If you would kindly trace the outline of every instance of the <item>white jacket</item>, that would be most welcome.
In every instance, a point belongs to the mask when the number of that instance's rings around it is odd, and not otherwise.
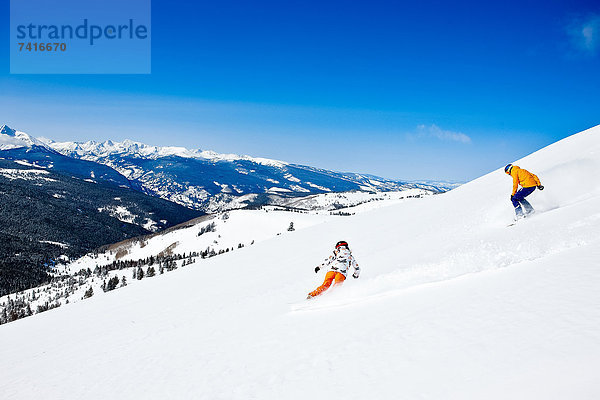
[[[319,268],[329,268],[330,271],[340,272],[346,277],[350,267],[354,267],[354,274],[358,277],[360,273],[360,269],[355,259],[348,248],[343,246],[335,250],[334,250],[333,254],[324,261]]]

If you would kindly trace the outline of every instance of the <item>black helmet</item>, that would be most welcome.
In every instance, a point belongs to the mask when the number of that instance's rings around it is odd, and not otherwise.
[[[342,246],[348,247],[348,243],[345,241],[340,241],[336,243],[335,247],[336,249]]]
[[[512,169],[513,165],[511,164],[507,164],[505,167],[504,171],[506,172],[504,173],[510,174],[510,170]]]

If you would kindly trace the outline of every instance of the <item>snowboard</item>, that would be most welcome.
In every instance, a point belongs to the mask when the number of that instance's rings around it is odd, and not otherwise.
[[[514,226],[521,221],[526,220],[531,218],[535,215],[535,211],[534,211],[520,218],[513,220],[512,223],[508,224],[507,227],[511,227]]]

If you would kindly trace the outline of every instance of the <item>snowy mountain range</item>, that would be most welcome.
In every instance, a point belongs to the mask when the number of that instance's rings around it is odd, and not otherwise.
[[[514,163],[537,174],[546,188],[528,197],[537,213],[509,227],[514,211],[508,199],[513,181],[500,169],[441,195],[365,202],[343,217],[321,212],[295,212],[266,207],[260,210],[239,210],[202,217],[157,234],[109,246],[105,251],[88,255],[64,267],[68,276],[50,286],[0,299],[0,319],[21,311],[30,316],[33,303],[42,314],[0,326],[0,353],[7,367],[0,379],[0,390],[7,399],[39,398],[54,399],[161,398],[262,399],[457,399],[528,400],[597,399],[600,395],[597,373],[600,368],[600,309],[598,305],[600,235],[600,126],[566,138]],[[350,279],[316,299],[305,301],[306,293],[322,283],[325,271],[313,272],[341,238],[347,241],[362,270],[360,279]]]
[[[257,201],[261,204],[270,203],[281,197],[294,197],[317,193],[356,191],[394,191],[419,187],[426,188],[433,191],[444,191],[440,188],[416,183],[409,184],[367,175],[338,173],[321,169],[274,160],[229,154],[219,154],[211,151],[191,150],[179,147],[157,147],[127,140],[123,142],[89,142],[81,143],[71,142],[57,143],[48,141],[47,145],[59,152],[70,157],[96,162],[111,167],[131,181],[140,185],[145,192],[189,207],[211,212],[218,211],[235,201],[253,204]]]
[[[208,212],[215,212],[225,209],[280,203],[282,199],[320,193],[357,191],[372,192],[396,191],[417,188],[437,193],[449,190],[453,185],[395,181],[365,174],[342,173],[275,160],[230,154],[219,154],[211,151],[191,150],[180,147],[158,147],[128,140],[121,142],[56,142],[46,139],[36,139],[22,132],[3,126],[0,131],[1,155],[7,155],[15,159],[51,163],[58,153],[72,160],[86,161],[107,167],[121,175],[109,177],[112,181],[191,208]],[[93,179],[107,177],[104,171],[100,174],[90,170]]]

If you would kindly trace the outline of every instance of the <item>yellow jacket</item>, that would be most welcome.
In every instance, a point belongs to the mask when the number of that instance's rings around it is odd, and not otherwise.
[[[539,178],[534,174],[533,174],[528,171],[517,166],[511,166],[510,174],[513,179],[513,186],[512,195],[515,195],[518,189],[519,184],[524,188],[532,187],[541,185]]]

